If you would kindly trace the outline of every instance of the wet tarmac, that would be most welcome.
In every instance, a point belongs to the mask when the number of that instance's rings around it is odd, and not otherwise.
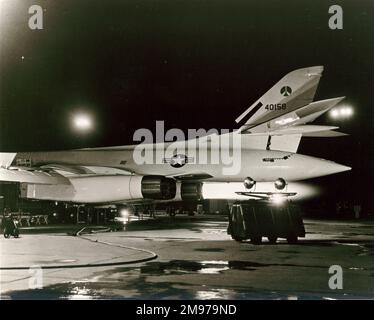
[[[295,245],[290,245],[284,240],[279,240],[275,246],[264,241],[262,245],[253,245],[248,242],[235,242],[226,234],[227,222],[223,217],[205,216],[191,217],[178,216],[173,218],[166,217],[155,220],[136,221],[128,225],[125,231],[84,235],[84,238],[69,236],[63,233],[33,234],[24,234],[18,239],[0,239],[1,260],[0,281],[1,299],[309,299],[374,298],[374,221],[333,221],[305,220],[307,236]],[[331,276],[328,272],[330,265],[340,265],[343,271],[343,289],[330,289],[328,283]],[[42,266],[38,273],[39,279],[35,280],[35,269],[30,270],[29,266]]]

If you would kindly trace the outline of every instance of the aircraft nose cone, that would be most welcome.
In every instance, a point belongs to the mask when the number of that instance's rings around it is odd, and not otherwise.
[[[336,163],[332,161],[321,159],[315,159],[317,158],[313,159],[313,165],[315,172],[317,176],[324,176],[338,173],[346,171],[351,170],[351,167],[350,167]]]
[[[351,168],[347,166],[336,163],[332,161],[322,159],[308,156],[300,155],[296,155],[298,156],[294,156],[295,164],[294,168],[294,172],[298,171],[299,175],[300,175],[301,179],[306,179],[319,177],[338,173],[346,171],[351,170]]]
[[[326,165],[325,166],[329,173],[328,174],[340,173],[341,172],[348,171],[352,169],[351,167],[339,164],[331,161],[326,161],[329,163]]]

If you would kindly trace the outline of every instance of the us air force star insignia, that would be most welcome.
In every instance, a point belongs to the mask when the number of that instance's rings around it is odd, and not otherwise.
[[[175,155],[171,158],[170,165],[175,168],[179,168],[183,166],[187,163],[187,158],[186,156],[181,154],[176,154],[178,155]]]
[[[283,96],[287,96],[291,95],[292,91],[291,87],[287,86],[283,86],[280,91],[280,92]]]
[[[183,167],[185,164],[191,161],[186,155],[182,154],[177,154],[172,157],[168,159],[166,158],[163,159],[164,164],[165,163],[169,163],[172,167],[177,168]]]

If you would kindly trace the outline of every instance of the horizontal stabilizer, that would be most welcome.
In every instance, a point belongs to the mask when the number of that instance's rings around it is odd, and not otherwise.
[[[333,126],[311,125],[302,125],[298,126],[294,126],[286,128],[282,128],[280,129],[267,132],[252,133],[248,135],[255,136],[261,136],[265,135],[268,136],[287,135],[298,134],[302,134],[303,136],[308,133],[321,132],[325,132],[325,131],[338,129],[340,127]]]
[[[303,137],[335,137],[348,136],[348,134],[340,132],[335,131],[331,131],[330,130],[326,131],[310,132],[303,133]]]
[[[313,102],[302,108],[296,111],[296,114],[301,118],[308,116],[312,114],[322,112],[323,110],[323,113],[326,112],[343,100],[345,98],[343,95],[342,97],[332,98]]]
[[[326,112],[343,100],[346,97],[337,97],[339,98],[335,98],[318,101],[312,103],[296,111],[295,112],[298,118],[299,119],[292,123],[294,125],[303,124],[307,123],[312,122]]]
[[[247,127],[246,125],[241,128],[243,134],[250,133],[261,133],[277,131],[284,128],[297,127],[297,126],[312,122],[320,116],[342,101],[346,97],[339,97],[335,98],[329,99],[313,102],[305,106],[291,112],[289,112],[281,116],[257,126],[253,127]]]
[[[273,132],[271,132],[271,135],[275,135],[296,134],[303,134],[303,136],[308,133],[324,132],[327,131],[337,129],[340,127],[332,126],[312,125],[301,125],[299,126],[291,127],[277,130]]]

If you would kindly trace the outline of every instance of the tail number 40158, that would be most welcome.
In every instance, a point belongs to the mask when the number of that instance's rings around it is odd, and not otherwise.
[[[267,104],[265,107],[265,109],[270,111],[279,110],[286,110],[286,105],[285,103],[281,104],[280,103],[278,104]]]

